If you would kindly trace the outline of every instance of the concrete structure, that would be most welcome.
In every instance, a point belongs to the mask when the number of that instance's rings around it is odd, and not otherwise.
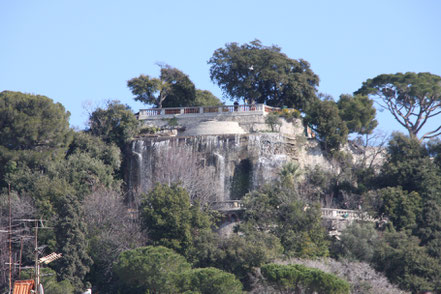
[[[301,119],[292,119],[288,121],[282,118],[276,126],[270,126],[266,121],[268,114],[279,109],[260,104],[206,107],[184,107],[140,110],[138,117],[145,129],[147,134],[134,140],[128,155],[127,176],[126,180],[129,191],[148,192],[157,182],[164,183],[178,182],[200,201],[221,212],[224,218],[219,230],[220,234],[228,235],[242,218],[244,209],[240,199],[248,192],[277,179],[281,168],[288,162],[296,162],[301,169],[318,167],[338,174],[340,167],[338,163],[328,160],[319,143],[310,133],[306,132]],[[332,235],[338,236],[347,225],[354,221],[376,221],[359,211],[323,208],[322,213],[322,220]],[[362,150],[352,150],[346,145],[347,151],[353,155],[354,161],[364,162],[367,153]],[[152,134],[147,133],[152,129]]]
[[[186,136],[213,135],[243,134],[247,133],[266,132],[271,131],[270,127],[265,121],[266,116],[270,113],[280,109],[261,104],[254,105],[230,105],[210,107],[187,107],[173,108],[151,109],[140,110],[138,114],[138,119],[147,127],[157,127],[165,130],[166,135]],[[304,132],[303,125],[297,130],[293,130],[293,126],[289,124],[282,125],[278,131],[282,133],[292,134],[294,132]],[[166,131],[171,129],[176,130],[174,134]]]
[[[327,229],[329,236],[339,239],[342,231],[349,225],[354,222],[370,222],[379,223],[381,220],[373,218],[363,211],[328,208],[322,208],[321,213],[322,223]],[[229,201],[221,201],[212,203],[212,208],[221,212],[224,216],[224,226],[220,228],[221,234],[227,236],[232,232],[236,223],[240,221],[242,213],[245,209],[241,201],[239,200],[231,200]]]
[[[375,222],[379,220],[373,218],[366,213],[362,211],[341,209],[327,208],[321,208],[321,215],[322,219],[330,220],[335,221],[344,221],[350,223],[354,221],[360,221]],[[213,203],[212,208],[221,211],[230,212],[244,210],[243,203],[239,200],[231,200],[229,201],[219,201]]]
[[[265,115],[265,114],[273,111],[278,108],[271,107],[263,104],[256,104],[254,105],[234,105],[212,106],[190,107],[163,108],[143,109],[139,111],[138,115],[138,119],[141,120],[155,119],[160,118],[178,116],[194,117],[195,116],[200,117],[201,114],[207,117],[215,117],[221,115],[223,116],[231,114],[236,115],[247,115],[258,114]]]
[[[133,141],[128,156],[126,179],[130,191],[148,192],[156,182],[166,183],[181,182],[186,189],[201,197],[201,193],[208,202],[226,201],[240,199],[244,193],[276,179],[282,166],[288,162],[296,162],[301,169],[308,167],[313,169],[316,165],[322,169],[338,173],[340,168],[339,164],[327,158],[317,140],[307,135],[302,120],[293,118],[288,121],[281,117],[276,126],[269,125],[266,121],[268,114],[279,109],[260,104],[254,105],[239,105],[204,107],[186,107],[139,110],[138,117],[144,127],[143,135]],[[362,162],[366,153],[360,152],[356,153],[352,152],[354,161]]]
[[[300,119],[289,122],[281,119],[276,131],[264,121],[268,114],[279,109],[260,104],[255,105],[242,105],[207,107],[185,107],[141,110],[137,115],[146,130],[153,129],[155,134],[148,134],[133,141],[128,163],[127,180],[129,190],[147,192],[157,182],[171,182],[180,181],[189,190],[198,189],[198,195],[204,194],[211,201],[225,201],[238,199],[246,192],[276,178],[282,165],[290,161],[299,161],[297,137],[306,142],[304,128]]]
[[[321,209],[322,213],[322,218],[325,219],[340,221],[349,221],[349,222],[362,220],[363,221],[375,222],[376,220],[368,215],[367,213],[361,211],[353,210],[338,209],[328,208],[323,208]]]

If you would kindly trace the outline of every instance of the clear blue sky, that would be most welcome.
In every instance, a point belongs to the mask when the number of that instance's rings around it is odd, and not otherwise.
[[[210,90],[219,97],[223,97],[220,89],[210,81],[207,61],[214,51],[229,42],[245,43],[257,38],[265,45],[279,45],[288,56],[295,59],[302,58],[310,62],[312,70],[321,77],[319,92],[331,94],[336,100],[341,93],[351,93],[359,88],[364,80],[383,73],[408,72],[428,72],[441,75],[441,1],[434,0],[318,1],[263,1],[257,0],[189,1],[110,1],[0,0],[0,91],[11,90],[45,95],[62,104],[71,112],[71,125],[84,129],[88,117],[83,105],[102,106],[107,99],[117,99],[131,106],[134,111],[146,106],[134,102],[125,82],[139,74],[158,75],[159,70],[155,63],[164,62],[178,68],[190,76],[197,88]],[[380,128],[388,132],[395,129],[402,130],[387,113],[379,113]],[[440,119],[433,124],[441,124]]]

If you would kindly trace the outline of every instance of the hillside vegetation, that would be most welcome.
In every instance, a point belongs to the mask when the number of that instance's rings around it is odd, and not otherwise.
[[[50,229],[39,232],[39,244],[45,244],[42,255],[54,252],[63,253],[63,258],[50,264],[46,271],[56,275],[42,280],[50,286],[45,293],[79,293],[91,285],[94,292],[105,293],[393,293],[428,291],[441,292],[441,142],[438,137],[441,126],[420,136],[420,127],[440,112],[440,77],[428,73],[385,75],[367,81],[355,95],[344,95],[336,102],[329,96],[317,93],[319,78],[311,70],[307,61],[290,59],[276,46],[266,47],[256,40],[248,44],[231,43],[217,50],[209,61],[211,78],[229,97],[296,109],[295,114],[314,130],[328,158],[339,164],[339,173],[331,173],[319,167],[301,170],[295,162],[286,162],[277,180],[247,193],[242,200],[245,208],[233,234],[224,238],[216,232],[226,221],[221,213],[212,210],[183,188],[182,183],[158,184],[146,194],[126,190],[123,173],[127,146],[140,130],[139,122],[130,107],[111,100],[105,107],[94,110],[90,115],[87,129],[80,131],[69,128],[69,112],[61,105],[44,96],[5,91],[0,93],[0,236],[0,292],[8,292],[8,235],[2,231],[8,228],[8,184],[11,188],[13,220],[41,218]],[[129,81],[128,85],[136,99],[159,107],[221,103],[208,91],[197,90],[185,73],[165,65],[158,79],[143,75]],[[397,119],[405,118],[404,126],[409,134],[395,133],[387,140],[385,160],[380,167],[352,163],[351,156],[341,148],[348,140],[348,134],[358,134],[367,145],[377,124],[372,98],[381,99]],[[336,208],[359,209],[382,221],[378,224],[359,222],[347,227],[338,239],[329,237],[321,221],[321,207],[325,204]],[[14,221],[13,260],[30,266],[34,259],[30,226]],[[19,279],[18,267],[13,267],[13,279]],[[412,123],[413,113],[417,113],[417,121]],[[286,116],[288,111],[276,114]]]

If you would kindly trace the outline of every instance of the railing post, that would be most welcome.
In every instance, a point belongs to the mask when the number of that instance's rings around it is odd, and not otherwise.
[[[199,107],[199,113],[203,113],[203,107]]]
[[[180,108],[180,114],[184,114],[185,112],[185,108]]]
[[[161,116],[162,115],[165,115],[165,110],[163,107],[160,111]]]
[[[218,113],[222,113],[223,111],[223,105],[222,107],[218,107]]]

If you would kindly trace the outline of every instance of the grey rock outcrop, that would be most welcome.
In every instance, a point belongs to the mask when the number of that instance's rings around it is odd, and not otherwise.
[[[288,162],[296,162],[301,168],[319,166],[323,169],[338,172],[339,166],[327,159],[316,139],[306,137],[301,119],[288,122],[282,118],[274,133],[265,122],[266,112],[232,112],[224,114],[207,114],[203,113],[177,116],[162,116],[144,117],[143,124],[168,129],[163,135],[140,137],[133,141],[129,150],[126,175],[129,191],[148,192],[156,182],[165,183],[180,182],[192,195],[202,201],[225,201],[233,199],[239,199],[247,192],[276,179],[282,166]],[[175,120],[172,132],[167,126],[167,121]]]

